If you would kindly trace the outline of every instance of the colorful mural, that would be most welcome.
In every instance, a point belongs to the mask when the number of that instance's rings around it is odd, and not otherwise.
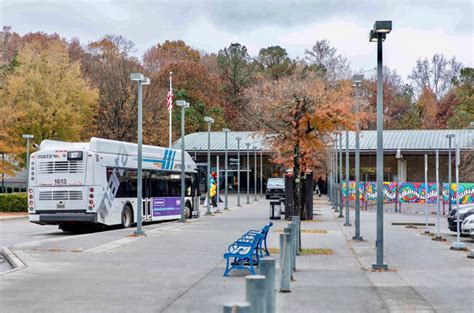
[[[394,203],[398,201],[404,203],[425,203],[426,197],[425,183],[417,182],[405,182],[400,184],[400,186],[395,182],[384,182],[384,203],[390,202]],[[360,199],[362,202],[369,201],[375,201],[377,196],[376,187],[376,182],[360,182],[359,188],[360,194]],[[474,183],[460,183],[459,186],[460,204],[474,203]],[[456,184],[452,184],[450,195],[448,195],[448,183],[443,183],[443,202],[447,203],[450,197],[453,204],[455,203],[456,188]],[[428,183],[428,203],[436,203],[438,195],[437,185],[434,183]],[[355,199],[355,181],[349,181],[349,199],[354,202]],[[345,182],[343,182],[343,200],[345,201],[347,195]]]
[[[401,183],[400,190],[400,202],[407,203],[425,203],[426,199],[426,184],[417,182],[407,182]],[[438,194],[437,185],[434,183],[428,183],[428,203],[436,203]]]
[[[459,203],[461,204],[474,203],[474,183],[459,183]],[[456,203],[456,185],[454,182],[451,186],[451,188],[449,191],[449,196],[448,193],[448,187],[449,183],[444,183],[443,186],[443,199],[445,203],[448,203],[451,199],[451,203],[454,204]]]

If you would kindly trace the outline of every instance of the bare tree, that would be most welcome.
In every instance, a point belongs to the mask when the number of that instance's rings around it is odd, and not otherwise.
[[[347,79],[351,76],[350,65],[345,56],[337,54],[337,49],[330,46],[330,42],[327,40],[316,41],[311,50],[305,49],[305,60],[319,75],[324,80],[331,85],[342,79]]]
[[[458,76],[459,72],[462,67],[462,63],[458,62],[454,56],[448,60],[444,55],[436,54],[432,57],[431,62],[426,58],[424,59],[418,59],[411,73],[408,77],[412,82],[414,88],[417,95],[420,95],[424,88],[428,88],[434,92],[437,102],[453,87],[453,80]]]

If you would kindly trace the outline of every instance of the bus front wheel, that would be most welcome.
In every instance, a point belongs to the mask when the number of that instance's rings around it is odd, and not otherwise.
[[[127,228],[131,227],[132,223],[132,211],[130,207],[128,205],[123,209],[122,214],[121,224],[122,228]]]

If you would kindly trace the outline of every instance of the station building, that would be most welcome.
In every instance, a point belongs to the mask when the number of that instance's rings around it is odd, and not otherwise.
[[[442,130],[387,130],[383,131],[384,153],[384,181],[417,182],[424,182],[424,166],[425,154],[428,159],[428,181],[432,182],[436,181],[435,171],[436,151],[439,155],[439,169],[440,181],[448,182],[448,167],[449,145],[448,134],[454,135],[451,141],[452,169],[452,178],[455,182],[455,147],[459,146],[462,163],[460,170],[460,182],[474,182],[473,164],[474,158],[467,158],[468,154],[474,154],[474,129],[444,129]],[[227,151],[229,160],[228,173],[230,190],[235,190],[237,179],[237,158],[240,150],[241,178],[241,190],[246,190],[248,173],[250,190],[254,191],[255,181],[255,172],[257,176],[257,191],[260,191],[260,183],[265,187],[266,178],[273,176],[282,176],[286,169],[271,162],[273,152],[272,148],[264,136],[258,132],[229,131],[227,135]],[[376,181],[376,166],[377,132],[374,130],[360,131],[360,166],[361,180],[370,181]],[[185,141],[186,151],[196,160],[197,164],[205,170],[207,165],[208,149],[208,132],[198,132],[185,135]],[[215,171],[219,168],[220,177],[224,177],[224,170],[226,143],[224,132],[210,132],[210,143],[211,171]],[[355,131],[348,132],[349,146],[350,177],[354,180]],[[343,164],[343,170],[345,166],[346,144],[346,132],[342,132]],[[181,141],[177,140],[173,147],[181,149]],[[338,139],[337,148],[340,149],[340,140]],[[332,144],[333,151],[337,146]],[[239,145],[237,138],[241,138]]]

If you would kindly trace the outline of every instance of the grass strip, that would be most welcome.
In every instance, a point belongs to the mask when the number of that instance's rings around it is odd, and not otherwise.
[[[320,234],[325,234],[328,232],[325,230],[309,230],[303,229],[302,228],[301,233],[305,233]],[[274,231],[277,233],[283,233],[283,229],[278,229]]]
[[[303,248],[300,252],[300,256],[303,255],[333,255],[334,253],[332,249],[320,248]],[[269,248],[270,255],[271,254],[278,254],[280,253],[280,249],[278,248]]]

